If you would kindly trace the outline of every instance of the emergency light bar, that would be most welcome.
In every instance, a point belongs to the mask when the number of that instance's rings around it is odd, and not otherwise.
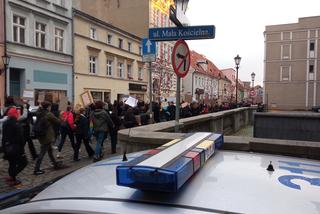
[[[187,137],[184,139],[176,139],[155,149],[151,150],[129,162],[123,165],[117,167],[116,171],[117,177],[117,185],[129,187],[137,189],[154,191],[169,192],[177,192],[189,178],[197,172],[214,153],[215,149],[219,149],[223,143],[223,135],[203,132],[199,132]]]

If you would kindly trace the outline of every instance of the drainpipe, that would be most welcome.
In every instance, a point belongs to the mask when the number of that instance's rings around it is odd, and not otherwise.
[[[7,39],[6,35],[7,31],[6,26],[7,25],[6,22],[7,22],[6,17],[6,0],[3,0],[3,7],[4,25],[4,53],[6,56],[7,52]],[[7,68],[5,65],[5,71],[3,72],[4,78],[4,97],[6,100],[7,94]]]
[[[74,61],[75,55],[74,57],[75,50],[75,46],[74,42],[75,44],[74,29],[74,13],[75,13],[72,7],[71,6],[72,19],[71,24],[72,28],[71,26],[72,32],[71,31],[72,47],[72,54],[71,52],[72,56],[72,92],[71,90],[72,102],[74,106],[75,104],[75,70],[74,72],[75,67],[74,65],[75,59]]]

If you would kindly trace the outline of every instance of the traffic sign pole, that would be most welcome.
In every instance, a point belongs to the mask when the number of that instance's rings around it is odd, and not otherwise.
[[[153,123],[153,118],[152,103],[152,99],[153,101],[152,96],[153,98],[152,93],[152,89],[153,91],[152,86],[152,62],[149,62],[149,101],[150,99],[149,103],[150,101],[149,105],[150,119],[150,123]]]
[[[180,91],[181,77],[177,75],[177,81],[176,98],[176,104],[175,121],[175,131],[176,133],[179,132],[179,126],[180,110]]]

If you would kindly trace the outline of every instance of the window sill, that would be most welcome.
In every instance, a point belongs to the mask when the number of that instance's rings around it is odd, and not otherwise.
[[[36,1],[47,3],[45,4],[50,4],[50,1],[46,0],[38,0]]]

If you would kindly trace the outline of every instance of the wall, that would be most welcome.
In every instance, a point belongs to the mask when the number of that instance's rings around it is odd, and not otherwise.
[[[79,11],[75,11],[74,22],[74,45],[75,51],[74,55],[75,89],[75,104],[82,104],[80,97],[81,94],[87,90],[106,92],[111,92],[111,101],[116,100],[118,94],[123,94],[128,95],[131,93],[135,93],[144,94],[144,101],[148,100],[147,92],[144,91],[138,92],[129,91],[129,83],[148,85],[148,73],[144,66],[141,55],[139,55],[140,38],[134,36],[121,30],[107,24]],[[97,57],[97,70],[95,74],[89,73],[89,55]],[[112,72],[112,76],[107,76],[107,59],[113,60]],[[122,62],[124,65],[124,77],[120,78],[118,75],[118,62]],[[91,39],[89,34],[91,26],[96,29],[97,39]],[[132,78],[128,78],[127,71],[127,64],[132,65]],[[113,44],[107,44],[107,36],[108,34],[112,35]],[[138,75],[139,68],[142,68],[143,72],[143,79],[139,80]],[[121,49],[117,46],[119,38],[123,39],[123,48]],[[128,52],[127,42],[131,42],[132,51]]]
[[[13,56],[15,57],[11,57],[10,66],[12,68],[24,69],[24,71],[21,75],[23,81],[21,81],[21,94],[23,89],[40,89],[59,90],[63,90],[67,91],[67,95],[70,101],[72,98],[72,71],[70,66],[68,65],[52,63],[47,62],[38,60],[37,63],[32,59],[17,57]],[[54,74],[68,78],[62,82],[67,82],[65,83],[54,83],[51,81],[58,81],[57,79],[47,80],[43,79],[43,82],[35,81],[34,71],[39,71],[56,73]],[[8,78],[9,80],[9,75]]]
[[[175,121],[164,122],[155,124],[128,129],[120,130],[118,133],[118,140],[122,147],[122,151],[133,152],[158,147],[167,142],[173,139],[177,139],[186,135],[185,133],[200,132],[212,132],[228,134],[236,132],[248,124],[252,124],[254,108],[240,108],[236,109],[193,117],[182,119],[180,121],[181,133],[173,133],[174,131]]]
[[[264,84],[266,100],[268,103],[268,109],[277,110],[308,110],[312,107],[320,104],[319,93],[320,93],[319,86],[319,65],[320,37],[319,24],[320,16],[300,18],[298,23],[280,25],[266,26],[265,37],[265,71]],[[290,68],[289,76],[288,80],[282,79],[281,66],[285,66]],[[314,78],[309,78],[309,65],[314,64]],[[314,55],[309,50],[311,42],[315,42],[315,48]]]
[[[314,141],[320,141],[320,114],[314,113],[294,113],[280,112],[278,113],[254,113],[254,137],[260,138],[281,139],[291,140]]]
[[[143,38],[148,36],[149,20],[149,0],[107,0],[96,0],[92,1],[84,0],[73,0],[74,6],[75,8],[80,10],[104,21],[122,29],[132,33],[138,36]]]

